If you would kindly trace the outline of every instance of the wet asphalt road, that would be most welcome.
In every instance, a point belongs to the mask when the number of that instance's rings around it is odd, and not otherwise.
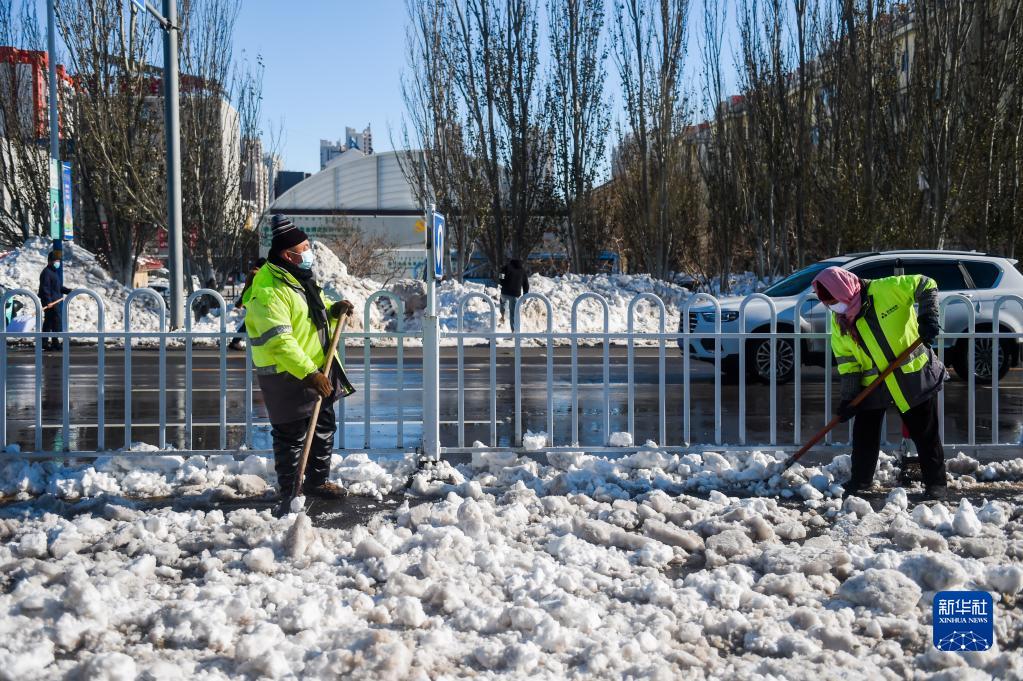
[[[346,368],[358,392],[345,401],[345,444],[351,447],[364,445],[363,418],[367,395],[371,402],[370,442],[375,447],[416,447],[420,435],[422,373],[419,348],[406,348],[400,372],[394,348],[373,348],[367,373],[362,348],[348,348]],[[88,450],[96,448],[98,388],[96,348],[74,347],[71,352],[70,427],[66,444],[62,432],[61,354],[45,354],[41,374],[44,450]],[[34,438],[36,366],[33,352],[9,349],[7,381],[7,439],[31,450]],[[219,447],[219,353],[215,350],[195,349],[192,374],[193,449]],[[156,444],[159,419],[158,352],[136,349],[131,358],[132,440]],[[489,443],[491,386],[488,348],[467,348],[464,367],[465,443],[481,440]],[[603,362],[601,348],[580,348],[578,366],[580,445],[604,444]],[[659,440],[659,370],[657,349],[637,348],[634,380],[637,441]],[[545,431],[547,407],[547,360],[544,348],[523,348],[522,374],[523,430]],[[691,442],[715,442],[714,364],[691,361]],[[124,446],[124,351],[107,349],[105,376],[106,444],[109,449]],[[185,445],[185,359],[183,350],[168,350],[167,393],[168,444]],[[497,352],[496,383],[498,446],[509,446],[514,436],[514,350],[501,348]],[[554,350],[554,444],[571,444],[572,413],[570,348]],[[998,429],[1000,442],[1018,443],[1023,429],[1023,370],[1015,369],[1000,383]],[[230,352],[227,357],[227,443],[233,449],[244,442],[244,353]],[[677,350],[669,348],[666,354],[666,426],[669,446],[683,443],[683,362]],[[441,433],[443,446],[457,446],[458,368],[454,348],[442,348]],[[805,367],[801,387],[803,416],[799,441],[809,437],[825,423],[823,368]],[[610,431],[628,429],[626,349],[616,346],[610,350]],[[767,442],[770,434],[770,387],[751,383],[746,386],[746,442]],[[946,386],[946,442],[966,442],[968,430],[968,383],[954,377]],[[739,384],[723,381],[720,413],[723,443],[739,443]],[[777,401],[777,444],[794,444],[794,384],[779,386]],[[991,387],[978,385],[975,391],[977,442],[991,441]],[[256,420],[267,417],[257,385],[252,394]],[[900,441],[898,418],[888,418],[888,440]],[[847,426],[837,428],[836,441],[848,440]],[[403,422],[403,442],[396,435],[400,410]],[[265,445],[265,435],[257,434],[255,446]],[[833,381],[833,400],[837,400],[837,381]]]

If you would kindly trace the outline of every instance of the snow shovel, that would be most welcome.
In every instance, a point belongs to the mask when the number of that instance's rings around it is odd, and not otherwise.
[[[922,343],[922,339],[919,338],[909,346],[879,375],[878,379],[873,382],[851,401],[849,407],[856,407],[871,395],[897,368],[901,366]],[[840,415],[836,415],[801,448],[784,462],[781,471],[786,470],[797,461],[842,421]]]
[[[295,485],[288,501],[300,496],[306,467],[311,448],[312,441],[317,421],[323,402],[323,398],[319,397],[314,406],[306,436],[304,447],[299,463]],[[347,326],[350,316],[346,314],[335,328],[327,352],[322,370],[329,380],[339,340],[341,335]],[[341,367],[343,383],[350,388],[350,384]],[[355,392],[353,387],[350,392]]]

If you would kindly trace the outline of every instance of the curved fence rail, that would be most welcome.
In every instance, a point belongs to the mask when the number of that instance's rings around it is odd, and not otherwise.
[[[458,300],[438,339],[442,377],[435,414],[424,406],[420,347],[424,336],[395,292],[379,291],[357,313],[363,326],[344,333],[348,345],[362,344],[361,362],[346,363],[352,351],[343,343],[338,355],[359,390],[354,397],[336,403],[338,449],[376,453],[420,451],[424,427],[436,422],[441,434],[439,455],[466,454],[481,449],[633,453],[647,440],[675,449],[794,449],[830,418],[835,397],[829,314],[809,291],[792,303],[753,293],[735,306],[700,292],[673,306],[650,291],[625,299],[589,292],[559,307],[542,293],[526,293],[515,307],[516,332],[511,332],[492,297],[475,290]],[[123,452],[144,441],[161,450],[188,453],[269,451],[268,427],[250,351],[230,353],[227,346],[236,333],[223,314],[215,325],[195,323],[188,314],[185,329],[169,330],[164,299],[149,289],[135,290],[124,303],[124,329],[109,329],[102,296],[80,288],[61,302],[66,320],[71,306],[95,308],[95,329],[42,331],[43,306],[32,291],[17,288],[3,293],[0,304],[19,297],[35,315],[35,322],[16,332],[0,319],[0,449],[48,458],[68,452],[84,457]],[[956,367],[987,367],[991,376],[965,371],[940,396],[941,432],[950,449],[1020,448],[1023,431],[1019,370],[1003,378],[998,368],[1019,359],[1023,334],[1023,298],[1009,295],[983,301],[953,292],[942,297],[940,309],[944,331],[936,347],[938,357]],[[371,311],[384,298],[394,312],[387,331],[373,329]],[[205,295],[227,310],[220,293],[203,289],[188,297],[189,310]],[[53,337],[62,342],[58,355],[43,351],[43,339]],[[824,446],[848,442],[851,427],[827,439]],[[897,430],[885,447],[902,445]]]

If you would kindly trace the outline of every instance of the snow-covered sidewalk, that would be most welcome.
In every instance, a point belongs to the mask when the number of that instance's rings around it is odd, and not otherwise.
[[[1016,602],[1023,585],[1023,517],[1017,504],[997,500],[909,506],[905,490],[895,489],[884,505],[836,498],[850,461],[844,456],[823,467],[795,468],[762,484],[756,481],[778,466],[775,455],[670,455],[655,448],[615,460],[565,453],[544,464],[506,454],[477,454],[470,463],[415,472],[402,507],[347,530],[315,528],[304,513],[276,520],[265,511],[140,511],[122,503],[107,503],[99,512],[66,517],[9,506],[1,512],[0,678],[155,678],[649,678],[784,679],[865,678],[1009,679],[1023,677],[1023,618]],[[258,495],[274,477],[266,458],[182,459],[147,455],[70,469],[12,463],[0,472],[5,494],[49,493],[68,499],[99,494],[179,495],[221,489]],[[996,649],[983,653],[938,653],[931,645],[929,624],[933,592],[960,587],[990,590],[996,599]],[[415,468],[409,458],[378,462],[356,455],[335,459],[331,475],[364,495],[379,495],[401,489]],[[1018,480],[1023,460],[983,467],[962,455],[950,464],[959,493],[977,488],[977,481]],[[880,480],[894,481],[893,458],[883,457]]]

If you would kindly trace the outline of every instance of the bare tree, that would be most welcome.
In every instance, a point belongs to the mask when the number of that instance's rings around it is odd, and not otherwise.
[[[241,188],[244,165],[243,148],[258,144],[261,109],[262,63],[236,62],[233,51],[233,37],[240,6],[232,0],[192,0],[183,7],[182,78],[182,174],[184,229],[190,244],[189,259],[202,280],[239,269],[244,251],[255,247],[253,208],[242,201]]]
[[[164,159],[162,140],[162,124],[153,70],[149,65],[154,52],[156,30],[151,22],[141,20],[134,11],[128,13],[120,0],[95,0],[88,2],[57,2],[56,9],[58,27],[68,51],[68,62],[75,75],[75,98],[73,112],[75,127],[74,160],[84,199],[82,221],[94,228],[81,230],[81,242],[101,255],[121,282],[130,286],[139,256],[157,235],[157,225],[165,222]]]
[[[21,245],[30,235],[49,235],[49,195],[48,149],[45,142],[48,135],[48,107],[36,108],[33,73],[44,73],[48,81],[48,70],[43,60],[43,44],[35,3],[0,0],[0,44],[7,52],[0,64],[0,243],[7,245]],[[67,98],[59,101],[63,119],[67,122]]]
[[[694,174],[695,163],[690,150],[683,142],[683,134],[689,111],[682,84],[689,5],[687,0],[622,0],[617,3],[612,37],[615,56],[624,91],[627,132],[621,134],[616,161],[618,174],[615,180],[618,191],[621,222],[635,262],[641,269],[663,278],[680,259],[687,244],[686,233],[694,228],[696,220]]]
[[[455,81],[461,100],[459,106],[465,111],[467,151],[478,159],[485,179],[490,206],[487,228],[482,230],[479,241],[496,275],[504,263],[506,252],[515,257],[526,256],[553,223],[553,175],[551,149],[553,145],[548,106],[542,101],[544,90],[539,75],[539,36],[536,0],[461,0],[452,4],[452,39]]]
[[[594,185],[603,162],[610,123],[609,109],[604,94],[605,70],[607,50],[603,43],[604,0],[549,0],[547,8],[551,49],[551,69],[549,101],[553,118],[557,187],[565,207],[565,235],[572,268],[584,272],[595,271],[601,247],[607,242],[607,235],[601,228],[593,198]]]
[[[383,236],[368,235],[356,226],[351,219],[343,216],[336,216],[330,220],[331,233],[336,235],[327,242],[327,246],[334,251],[347,268],[348,274],[357,277],[371,277],[385,284],[398,277],[405,267],[395,260],[393,254],[394,243]]]
[[[405,150],[398,158],[404,175],[414,189],[419,202],[424,205],[435,204],[446,217],[447,230],[457,251],[456,277],[461,280],[487,214],[489,202],[483,168],[465,139],[469,131],[464,121],[455,84],[455,60],[452,50],[452,17],[447,5],[426,0],[406,0],[410,23],[407,35],[409,59],[408,68],[401,80],[407,118],[403,119],[401,145]]]

